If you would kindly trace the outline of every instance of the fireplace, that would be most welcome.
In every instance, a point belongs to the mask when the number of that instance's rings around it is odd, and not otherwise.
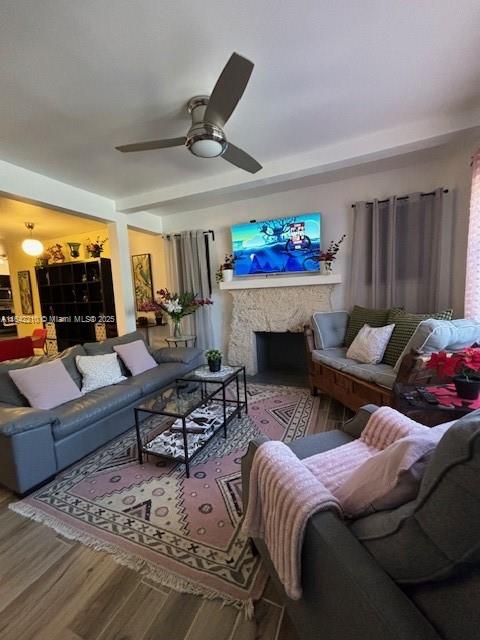
[[[303,333],[285,332],[274,332],[260,331],[255,333],[257,360],[257,377],[277,383],[286,382],[301,378],[307,378],[307,364]]]
[[[262,356],[269,353],[273,358],[281,356],[273,353],[277,348],[261,344],[266,333],[283,336],[284,340],[297,340],[296,347],[298,359],[304,358],[303,327],[309,322],[314,312],[331,310],[330,296],[334,285],[341,282],[340,276],[313,276],[278,278],[238,280],[228,283],[221,283],[221,289],[228,289],[233,298],[233,309],[228,352],[229,362],[246,364],[247,374],[257,375],[258,343]],[[276,339],[273,335],[270,339],[276,345]],[[288,345],[287,352],[292,349]],[[282,351],[283,347],[277,350]]]

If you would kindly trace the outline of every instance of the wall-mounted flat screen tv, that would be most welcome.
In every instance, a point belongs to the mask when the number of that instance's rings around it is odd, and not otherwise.
[[[235,225],[231,228],[233,254],[235,258],[234,274],[238,276],[249,276],[263,274],[314,271],[318,271],[320,266],[319,260],[321,235],[321,214],[316,212],[296,215],[269,220],[258,221]]]

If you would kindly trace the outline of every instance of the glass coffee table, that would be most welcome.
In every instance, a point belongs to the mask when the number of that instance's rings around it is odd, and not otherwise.
[[[221,429],[226,439],[228,424],[237,417],[241,417],[243,410],[248,411],[245,367],[241,366],[225,367],[220,373],[208,375],[208,368],[200,367],[181,378],[177,379],[174,385],[162,391],[158,395],[139,404],[134,410],[139,462],[143,465],[144,455],[152,455],[185,463],[187,479],[190,475],[190,462]],[[142,436],[140,425],[141,414],[159,415],[173,418],[172,423],[158,430],[154,429],[146,436]],[[240,396],[240,381],[243,385],[243,400]],[[235,394],[227,391],[231,385]]]

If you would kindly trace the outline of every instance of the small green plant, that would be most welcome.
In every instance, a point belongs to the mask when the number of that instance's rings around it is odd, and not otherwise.
[[[208,361],[216,361],[221,360],[222,356],[222,352],[220,350],[216,349],[210,349],[206,351],[205,355]]]

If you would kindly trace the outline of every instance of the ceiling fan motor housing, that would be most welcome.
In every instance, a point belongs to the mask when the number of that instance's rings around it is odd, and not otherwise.
[[[192,118],[192,126],[187,134],[185,145],[193,155],[204,158],[221,156],[227,148],[227,139],[222,129],[218,126],[212,123],[208,123],[203,120],[207,104],[209,100],[209,96],[196,96],[189,101],[188,106],[188,110]]]

